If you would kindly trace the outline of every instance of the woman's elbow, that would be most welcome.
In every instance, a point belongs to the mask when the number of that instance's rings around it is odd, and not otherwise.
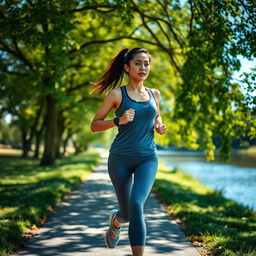
[[[92,122],[90,128],[91,132],[96,132],[96,131],[95,127],[94,122]]]

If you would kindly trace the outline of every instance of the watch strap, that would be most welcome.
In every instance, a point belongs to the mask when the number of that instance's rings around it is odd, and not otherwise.
[[[113,121],[116,126],[120,126],[119,123],[119,117],[116,117],[116,119],[115,117]]]

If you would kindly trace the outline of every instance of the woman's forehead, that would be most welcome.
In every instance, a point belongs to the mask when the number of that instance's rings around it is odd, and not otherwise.
[[[148,61],[149,63],[150,59],[149,56],[145,53],[139,53],[135,54],[134,58],[131,60],[136,61]]]

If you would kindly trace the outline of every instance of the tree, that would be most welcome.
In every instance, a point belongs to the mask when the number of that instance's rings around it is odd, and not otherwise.
[[[79,4],[75,1],[70,1],[64,4],[60,1],[49,1],[45,0],[40,2],[26,1],[18,1],[14,2],[6,1],[1,12],[1,27],[6,29],[2,32],[2,38],[0,41],[1,48],[0,49],[2,58],[6,61],[9,69],[3,71],[13,75],[27,75],[36,77],[33,90],[37,92],[43,97],[45,105],[45,115],[43,124],[45,124],[45,148],[41,164],[46,165],[54,163],[55,156],[58,146],[57,139],[61,136],[57,134],[63,132],[63,127],[58,127],[58,119],[59,121],[59,126],[63,125],[61,117],[58,110],[58,103],[68,96],[65,94],[69,85],[65,75],[66,70],[72,62],[72,55],[75,55],[78,49],[77,44],[71,37],[70,31],[76,26],[76,13],[83,12],[92,9],[98,12],[98,8],[109,7],[101,4],[88,6],[84,8],[79,8]],[[81,46],[81,50],[92,43],[87,43]]]
[[[179,1],[144,1],[148,4],[141,5],[141,1],[131,1],[125,5],[127,9],[133,10],[134,18],[140,17],[141,23],[135,39],[139,40],[143,34],[143,41],[156,46],[162,51],[166,53],[177,77],[177,85],[175,89],[175,102],[173,108],[165,109],[169,134],[169,141],[179,146],[185,146],[193,149],[204,148],[208,159],[214,159],[215,147],[213,141],[213,135],[217,135],[221,138],[222,144],[220,151],[221,158],[225,160],[229,159],[231,136],[255,136],[255,105],[251,94],[244,95],[241,90],[241,84],[232,82],[232,72],[240,69],[239,54],[249,59],[255,57],[255,15],[256,9],[253,1],[189,1],[182,6]],[[250,82],[247,80],[249,90],[256,86],[252,82],[254,75]],[[133,18],[129,16],[128,20]]]
[[[5,91],[10,91],[19,83],[24,90],[23,98],[20,94],[13,107],[17,110],[21,102],[30,106],[35,121],[25,122],[30,131],[30,135],[24,135],[24,144],[29,145],[35,133],[38,146],[40,134],[45,133],[44,143],[45,147],[42,161],[43,165],[52,164],[56,156],[60,155],[61,141],[78,131],[74,127],[74,122],[70,122],[70,114],[82,104],[87,104],[95,109],[97,101],[93,95],[88,95],[89,87],[88,82],[101,75],[108,60],[123,47],[137,43],[148,48],[153,55],[157,65],[149,81],[161,90],[164,102],[162,112],[167,123],[169,134],[159,140],[166,144],[172,143],[194,149],[201,148],[205,149],[208,159],[212,159],[215,148],[212,135],[218,135],[222,141],[221,155],[224,159],[228,158],[231,136],[255,136],[255,102],[250,93],[253,89],[253,75],[248,74],[243,78],[247,85],[247,94],[241,93],[241,83],[232,83],[232,72],[239,69],[238,54],[252,59],[255,49],[255,6],[252,1],[189,1],[183,5],[178,0],[168,1],[164,0],[148,1],[133,0],[127,1],[120,0],[112,1],[87,1],[83,3],[74,0],[69,2],[44,0],[39,2],[18,0],[16,1],[4,1],[0,13],[1,38],[0,43],[1,73],[5,78],[1,83]],[[34,103],[33,95],[43,106]],[[20,115],[18,120],[23,121],[28,117]],[[26,85],[34,95],[27,94]],[[161,77],[157,71],[164,73]],[[40,115],[35,114],[40,110]],[[10,108],[4,110],[9,112]]]

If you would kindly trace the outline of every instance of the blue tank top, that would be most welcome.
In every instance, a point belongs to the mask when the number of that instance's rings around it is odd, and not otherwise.
[[[131,108],[135,109],[135,115],[133,121],[127,123],[118,127],[118,132],[112,144],[110,149],[110,153],[121,155],[126,155],[145,156],[150,155],[156,151],[156,148],[154,140],[154,121],[156,117],[157,111],[156,101],[152,92],[150,89],[145,87],[149,95],[149,100],[144,102],[137,102],[129,97],[125,86],[120,87],[122,94],[122,99],[121,103],[119,107],[115,112],[118,117],[121,117],[125,111]]]

